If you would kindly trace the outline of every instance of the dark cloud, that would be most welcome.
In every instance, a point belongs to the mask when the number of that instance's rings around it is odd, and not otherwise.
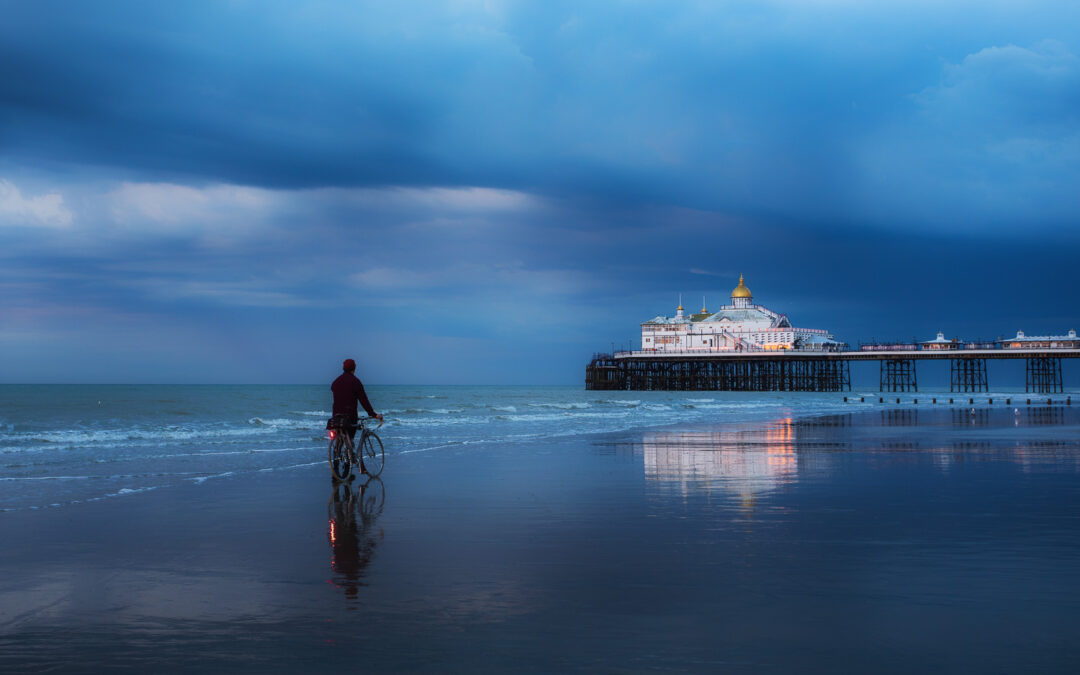
[[[98,3],[87,5],[3,2],[0,38],[0,302],[0,346],[25,357],[4,379],[33,379],[40,344],[93,351],[97,363],[140,377],[131,351],[151,343],[187,354],[187,372],[261,376],[234,356],[244,344],[292,355],[286,379],[304,380],[320,354],[356,344],[328,327],[327,312],[346,307],[368,343],[388,356],[374,374],[385,381],[422,381],[437,368],[443,382],[467,372],[498,381],[507,371],[488,357],[528,350],[538,365],[514,377],[576,382],[587,353],[634,336],[640,320],[669,310],[677,292],[723,301],[741,271],[761,301],[849,340],[944,330],[991,336],[1025,327],[1030,332],[1065,330],[1078,321],[1070,276],[1079,246],[1074,185],[1080,184],[1079,9],[1075,4],[879,3],[872,6],[832,2],[624,3]],[[420,347],[460,349],[458,371]]]
[[[935,20],[956,18],[955,8],[921,7],[922,22],[912,22],[905,4],[870,10],[811,3],[731,3],[713,8],[656,3],[515,4],[485,12],[483,4],[337,3],[298,6],[291,3],[192,3],[166,8],[140,3],[99,3],[93,12],[73,12],[67,4],[12,5],[3,32],[4,60],[11,75],[1,83],[3,148],[10,156],[115,166],[126,174],[168,176],[270,186],[375,185],[483,185],[667,202],[712,209],[751,208],[832,216],[859,204],[844,195],[860,177],[860,144],[900,120],[931,114],[940,126],[916,131],[941,154],[938,135],[981,128],[988,140],[1003,141],[1052,114],[1069,121],[1076,108],[1074,35],[1059,35],[1073,5],[1049,3],[1060,15],[1031,46],[981,42],[970,34],[946,43]],[[999,8],[992,16],[973,14],[966,21],[994,37],[996,22],[1016,19],[1018,35],[1030,34],[1033,12]],[[901,167],[920,166],[920,157],[897,155]],[[1058,81],[1056,85],[1031,81],[1029,69]],[[1036,54],[1030,64],[993,64]]]

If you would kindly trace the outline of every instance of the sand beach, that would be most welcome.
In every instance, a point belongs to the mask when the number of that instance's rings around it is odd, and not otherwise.
[[[10,672],[166,671],[294,672],[353,667],[375,672],[914,672],[1067,672],[1080,656],[1080,500],[1080,415],[1064,407],[1021,409],[887,409],[736,424],[660,427],[392,456],[381,481],[335,490],[323,462],[286,471],[254,471],[59,508],[24,509],[0,513],[0,667]]]

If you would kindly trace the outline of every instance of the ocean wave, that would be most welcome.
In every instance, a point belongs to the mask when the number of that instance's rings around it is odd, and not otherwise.
[[[275,428],[298,429],[312,430],[325,428],[325,422],[320,423],[306,420],[295,420],[282,418],[264,419],[259,417],[255,417],[248,420],[249,424],[259,427],[263,426]]]
[[[181,476],[199,474],[204,472],[153,471],[151,472],[120,474],[61,475],[35,476],[14,476],[0,477],[0,481],[9,482],[32,481],[58,481],[62,482],[69,481],[118,480],[127,480],[151,477],[158,477]]]
[[[401,415],[403,414],[410,415],[438,414],[442,415],[459,414],[465,411],[461,408],[407,408],[403,409],[397,408],[390,408],[383,411],[383,415]]]
[[[423,417],[413,418],[393,418],[393,424],[408,427],[432,427],[454,425],[480,424],[485,422],[490,418],[484,418],[472,416],[443,416],[445,417],[427,418]]]
[[[565,422],[578,419],[605,419],[626,417],[630,415],[629,411],[590,412],[586,413],[574,412],[567,411],[559,413],[512,415],[502,415],[496,416],[496,419],[513,422]]]
[[[583,402],[555,403],[551,402],[542,402],[540,403],[529,403],[529,407],[550,408],[564,410],[583,409],[591,407],[591,403]]]
[[[210,479],[226,477],[235,475],[236,471],[228,471],[220,473],[200,476],[188,479],[189,480],[197,484],[201,484]]]
[[[514,406],[510,405],[504,406],[490,406],[490,410],[497,412],[505,412],[516,413],[518,409]]]
[[[264,420],[257,417],[250,419],[248,427],[198,428],[170,426],[158,429],[141,428],[121,429],[76,429],[24,432],[0,436],[0,452],[33,452],[45,447],[65,448],[86,446],[99,447],[117,447],[139,443],[187,442],[224,440],[243,441],[245,437],[273,434],[286,429],[318,429],[323,425],[305,421],[278,419]]]
[[[123,488],[115,492],[93,497],[82,499],[75,499],[65,502],[57,502],[48,504],[43,507],[35,506],[27,507],[31,510],[37,510],[41,508],[53,508],[76,504],[97,502],[112,498],[123,497],[144,493],[158,489],[163,486],[146,486],[137,488]]]
[[[159,486],[147,486],[149,487],[135,488],[123,488],[114,493],[105,494],[106,497],[113,497],[124,496],[146,492],[158,489]]]
[[[289,470],[299,468],[303,468],[320,465],[325,465],[326,461],[322,459],[317,461],[301,463],[277,467],[267,467],[256,469],[257,472],[262,473]]]

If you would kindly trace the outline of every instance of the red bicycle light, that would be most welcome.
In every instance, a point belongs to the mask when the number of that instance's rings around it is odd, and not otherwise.
[[[329,433],[329,437],[332,441],[335,437],[335,432],[334,430],[330,430]]]

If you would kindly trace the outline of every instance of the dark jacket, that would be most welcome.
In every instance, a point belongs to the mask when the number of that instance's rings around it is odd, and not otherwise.
[[[364,409],[371,417],[377,416],[370,403],[360,380],[353,373],[345,372],[332,383],[331,388],[333,395],[333,416],[342,415],[354,419],[358,419],[358,402]]]

